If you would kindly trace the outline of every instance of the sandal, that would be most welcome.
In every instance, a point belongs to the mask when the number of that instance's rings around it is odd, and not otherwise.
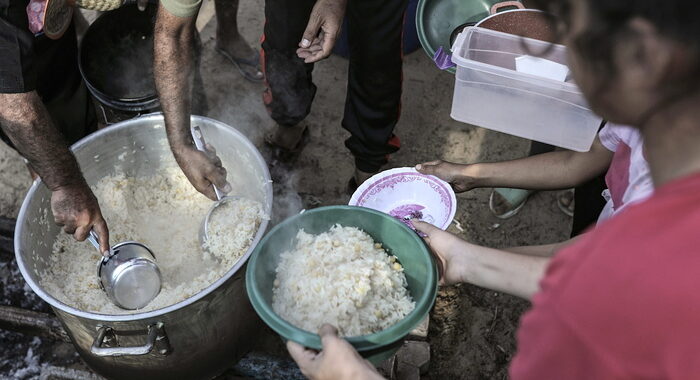
[[[499,188],[492,189],[489,199],[489,208],[493,215],[500,219],[507,219],[517,214],[525,204],[528,198],[534,191],[521,189]],[[511,206],[504,212],[500,213],[495,210],[494,197],[495,192],[501,197]]]
[[[256,53],[255,58],[247,58],[249,59],[241,58],[236,58],[232,56],[228,53],[222,49],[215,47],[215,51],[231,62],[239,71],[242,76],[248,81],[257,83],[262,82],[264,77],[259,69],[260,59],[259,53]],[[249,66],[255,68],[260,75],[260,78],[254,75],[245,70],[242,66]]]
[[[570,189],[560,192],[557,196],[557,204],[560,210],[567,215],[571,217],[574,215],[575,204],[574,189]]]

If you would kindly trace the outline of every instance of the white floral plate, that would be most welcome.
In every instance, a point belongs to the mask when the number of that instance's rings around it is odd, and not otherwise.
[[[422,174],[410,167],[404,167],[387,170],[376,174],[359,186],[350,199],[349,205],[365,207],[381,211],[403,221],[411,228],[410,219],[417,219],[434,225],[444,230],[448,227],[454,217],[456,210],[456,197],[454,191],[448,183],[434,176]]]

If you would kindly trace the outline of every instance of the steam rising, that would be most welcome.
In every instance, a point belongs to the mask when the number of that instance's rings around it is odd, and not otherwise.
[[[271,176],[273,179],[273,205],[271,222],[273,226],[281,222],[287,218],[297,214],[303,209],[302,200],[296,189],[298,184],[299,172],[285,164],[275,161],[271,165]]]

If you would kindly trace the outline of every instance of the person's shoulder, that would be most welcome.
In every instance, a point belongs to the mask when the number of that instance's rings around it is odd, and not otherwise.
[[[541,292],[535,296],[533,309],[548,309],[593,351],[602,353],[624,367],[624,371],[633,370],[629,363],[638,363],[638,357],[652,357],[663,358],[661,366],[673,366],[700,338],[700,332],[677,334],[679,330],[695,325],[700,318],[700,299],[696,295],[700,280],[696,270],[700,265],[700,234],[696,231],[700,223],[700,174],[663,187],[647,201],[631,206],[597,228],[555,256],[542,283]],[[679,367],[689,367],[687,363]]]
[[[557,288],[556,293],[561,293],[569,286],[576,289],[592,279],[602,283],[624,282],[627,276],[634,276],[649,271],[648,278],[656,280],[657,273],[653,265],[663,264],[667,270],[681,272],[700,266],[700,233],[696,232],[700,224],[700,173],[659,188],[654,195],[645,201],[629,206],[587,233],[576,242],[557,253],[550,264],[542,284],[542,289]],[[673,255],[677,267],[670,267],[669,256]],[[627,286],[638,286],[643,282],[633,281]]]
[[[632,205],[601,224],[577,242],[558,253],[553,260],[542,283],[542,289],[553,289],[551,296],[562,299],[576,298],[575,303],[585,304],[598,309],[610,306],[608,301],[617,297],[626,299],[630,293],[640,292],[648,294],[685,293],[695,291],[686,287],[682,289],[674,288],[673,284],[700,278],[696,275],[700,262],[700,233],[696,232],[700,224],[700,173],[663,187],[646,201]]]

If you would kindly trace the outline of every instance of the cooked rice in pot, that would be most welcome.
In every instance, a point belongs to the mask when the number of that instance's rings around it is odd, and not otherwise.
[[[97,263],[101,256],[88,242],[76,242],[72,236],[62,233],[57,236],[47,268],[41,275],[41,286],[61,302],[81,310],[106,314],[126,314],[160,309],[184,300],[196,294],[223,276],[247,251],[265,214],[261,202],[244,199],[233,200],[229,208],[237,211],[233,217],[229,216],[216,226],[209,253],[201,249],[198,236],[200,225],[213,202],[194,189],[179,168],[171,167],[151,177],[127,177],[123,174],[110,175],[100,180],[93,189],[110,230],[110,243],[115,244],[121,241],[134,240],[145,244],[153,251],[162,276],[162,289],[159,295],[143,309],[136,311],[122,309],[114,305],[100,287],[97,275]]]

